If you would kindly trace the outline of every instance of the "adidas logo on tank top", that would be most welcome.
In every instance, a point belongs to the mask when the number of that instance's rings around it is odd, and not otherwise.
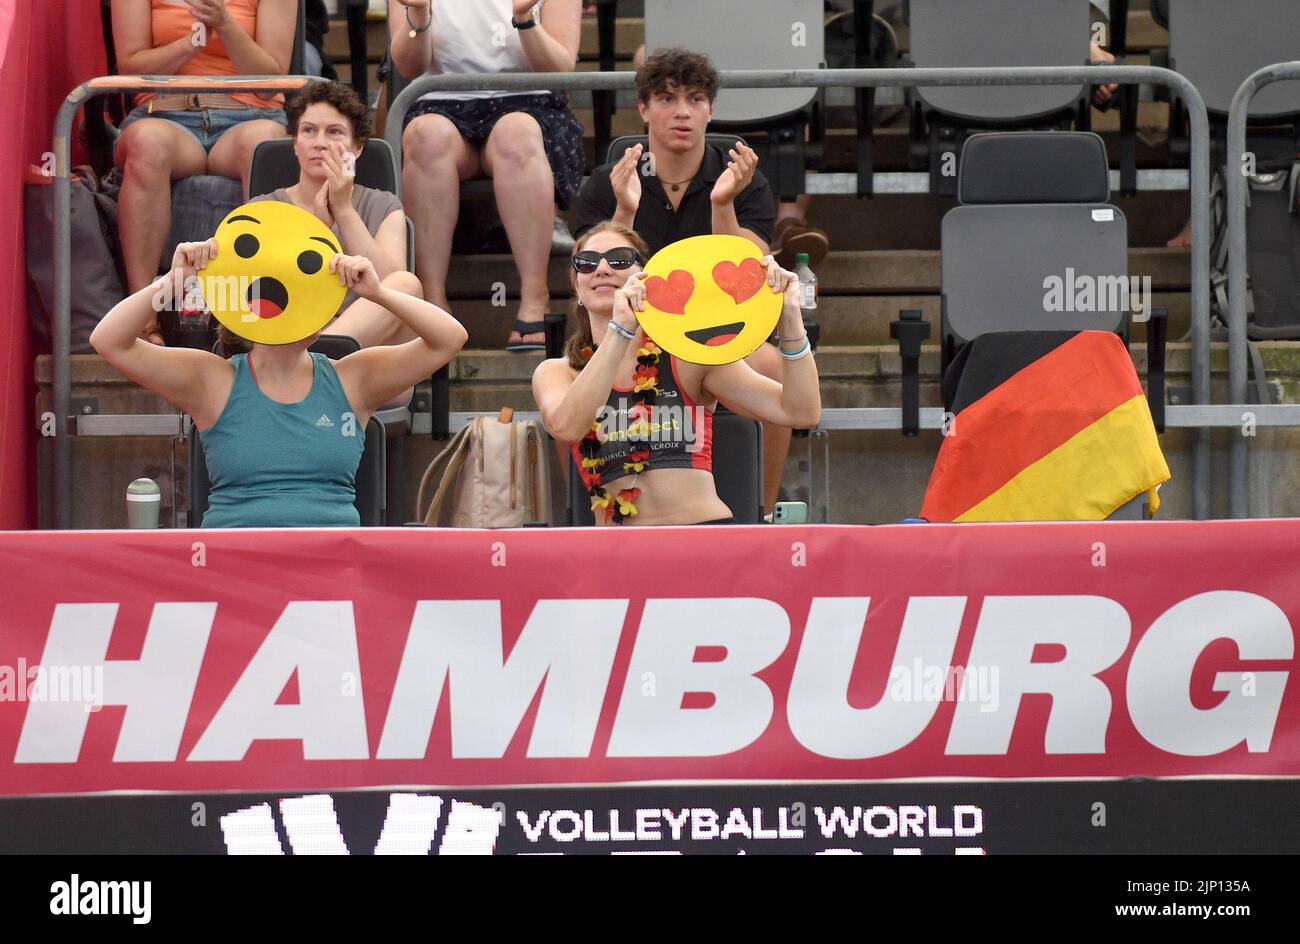
[[[315,426],[318,428],[333,428],[335,424],[332,421],[327,415],[323,415],[316,421]]]

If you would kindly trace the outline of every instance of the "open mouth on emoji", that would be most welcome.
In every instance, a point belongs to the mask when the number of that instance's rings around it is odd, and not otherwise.
[[[736,337],[744,327],[744,322],[733,323],[685,332],[685,336],[693,342],[707,346],[720,346],[728,343]]]
[[[250,284],[247,294],[247,302],[250,310],[260,318],[267,319],[276,317],[284,311],[288,304],[288,292],[284,284],[274,277],[264,276],[256,279]]]

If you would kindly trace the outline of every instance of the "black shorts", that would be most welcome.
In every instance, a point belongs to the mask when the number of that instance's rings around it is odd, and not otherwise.
[[[694,523],[697,525],[717,525],[734,524],[735,520],[734,516],[729,516],[727,517]]]
[[[480,147],[485,143],[497,121],[504,115],[514,112],[523,112],[536,119],[542,132],[545,151],[554,177],[555,201],[563,209],[567,209],[580,187],[585,168],[585,156],[582,127],[569,108],[566,97],[558,93],[542,93],[470,99],[423,99],[416,102],[407,113],[403,128],[418,116],[429,114],[442,115],[452,122],[466,140]]]

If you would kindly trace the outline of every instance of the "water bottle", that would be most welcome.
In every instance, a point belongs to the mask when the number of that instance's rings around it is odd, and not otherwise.
[[[818,302],[819,288],[818,279],[809,266],[809,255],[805,253],[796,253],[795,273],[800,282],[802,296],[800,305],[805,328],[811,348],[816,352],[820,335],[820,327],[815,318]]]
[[[800,305],[805,322],[813,318],[818,305],[818,279],[809,266],[809,255],[805,253],[797,253],[796,259],[795,273],[801,284],[802,297]]]
[[[161,502],[160,489],[156,482],[148,478],[139,478],[129,484],[126,495],[128,528],[137,529],[156,529],[159,525]]]

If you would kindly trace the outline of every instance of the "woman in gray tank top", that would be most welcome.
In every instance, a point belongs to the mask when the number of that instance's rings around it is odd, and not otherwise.
[[[311,83],[287,102],[286,116],[300,175],[296,184],[253,197],[251,201],[272,200],[293,204],[316,215],[339,239],[343,254],[367,257],[381,280],[393,276],[397,288],[409,294],[424,295],[420,284],[407,265],[407,223],[402,203],[393,193],[356,184],[352,171],[370,136],[369,113],[352,87],[336,82]],[[352,336],[364,347],[404,342],[414,337],[406,325],[387,310],[349,290],[327,332]]]
[[[253,344],[250,352],[228,361],[207,351],[157,346],[139,338],[140,331],[155,314],[155,302],[206,266],[218,252],[216,240],[178,245],[170,272],[115,305],[91,334],[91,345],[127,378],[156,393],[190,416],[204,437],[205,453],[213,484],[205,527],[355,526],[354,481],[366,425],[372,412],[450,361],[468,339],[466,331],[448,312],[400,289],[393,274],[381,280],[370,259],[337,254],[327,261],[330,271],[360,297],[388,311],[416,337],[407,343],[365,348],[335,362],[307,350],[320,333],[288,345]]]

